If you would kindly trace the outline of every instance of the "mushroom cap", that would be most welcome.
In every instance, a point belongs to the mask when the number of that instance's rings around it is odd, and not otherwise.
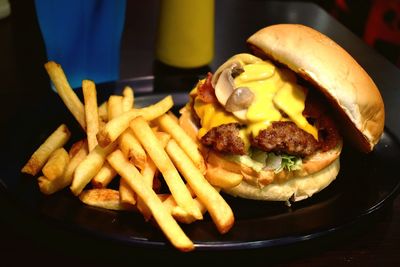
[[[226,106],[228,100],[232,94],[235,90],[234,81],[232,75],[232,70],[235,68],[240,68],[247,64],[263,61],[259,58],[247,53],[242,53],[235,55],[229,59],[216,70],[213,76],[212,80],[212,84],[215,89],[215,95],[219,102],[222,106]],[[242,109],[238,110],[232,112],[236,117],[243,121],[247,120],[246,119],[247,107]]]
[[[309,27],[297,24],[277,24],[262,29],[248,38],[247,42],[255,55],[267,57],[286,66],[310,82],[326,96],[339,112],[344,122],[344,133],[356,147],[365,152],[371,151],[378,142],[383,132],[385,116],[384,104],[379,90],[371,78],[349,53],[328,37]]]

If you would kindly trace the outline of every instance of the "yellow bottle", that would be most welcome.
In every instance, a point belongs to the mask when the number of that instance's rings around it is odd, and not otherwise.
[[[174,67],[183,68],[195,68],[207,65],[212,61],[214,52],[214,0],[161,0],[160,7],[158,30],[156,46],[156,58],[163,63]]]

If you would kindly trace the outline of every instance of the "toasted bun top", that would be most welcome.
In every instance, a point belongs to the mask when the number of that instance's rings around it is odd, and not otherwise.
[[[261,29],[250,37],[247,41],[249,45],[257,55],[264,55],[286,66],[307,80],[313,83],[338,109],[345,122],[346,136],[361,150],[367,152],[371,151],[378,142],[383,132],[385,114],[383,101],[379,91],[373,81],[363,68],[357,63],[353,57],[331,39],[314,29],[299,24],[278,24]]]

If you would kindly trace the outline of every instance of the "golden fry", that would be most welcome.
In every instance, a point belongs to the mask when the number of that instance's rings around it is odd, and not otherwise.
[[[134,93],[132,88],[128,86],[126,86],[123,91],[122,94],[123,94],[123,98],[122,103],[123,111],[126,112],[132,109],[134,105]]]
[[[210,165],[209,165],[207,169],[206,175],[205,175],[208,181],[214,186],[216,186],[222,188],[230,188],[240,184],[243,179],[243,175],[236,173],[228,171],[220,167],[214,167]]]
[[[130,187],[124,179],[120,179],[119,190],[120,197],[120,201],[125,204],[135,205],[136,204],[136,200],[135,193]]]
[[[70,188],[74,195],[79,195],[85,187],[91,180],[100,170],[104,163],[107,155],[113,151],[116,147],[116,143],[111,143],[110,145],[104,148],[100,147],[99,145],[95,147],[92,151],[90,151],[86,158],[78,165],[75,171],[73,179],[72,184]]]
[[[74,155],[70,160],[66,167],[63,175],[53,180],[50,180],[43,176],[38,178],[39,187],[41,192],[48,195],[56,192],[70,185],[72,181],[74,171],[81,161],[86,157],[88,153],[86,144],[84,143],[78,151],[76,151]]]
[[[143,117],[139,116],[132,120],[130,126],[136,136],[148,154],[162,174],[174,198],[178,204],[180,206],[190,214],[194,216],[197,219],[202,219],[202,215],[190,194],[177,170],[148,124]]]
[[[203,157],[198,149],[198,145],[194,142],[171,116],[167,114],[165,114],[157,118],[157,121],[161,128],[163,130],[171,135],[172,137],[179,145],[185,152],[193,162],[198,169],[204,174],[206,170],[205,162]]]
[[[230,207],[215,188],[211,186],[203,175],[186,154],[172,138],[165,149],[175,165],[182,174],[196,195],[207,208],[211,217],[216,225],[220,233],[226,233],[233,226],[234,220],[234,216]]]
[[[178,124],[179,124],[179,119],[172,111],[168,111],[167,114],[169,116]]]
[[[106,101],[102,103],[98,108],[98,112],[99,120],[100,118],[102,122],[108,122],[108,109],[107,111],[108,102]]]
[[[168,133],[162,132],[155,132],[155,136],[156,136],[159,142],[162,146],[164,149],[165,147],[169,141],[171,137]]]
[[[88,147],[89,151],[93,150],[96,146],[98,144],[97,140],[96,135],[99,130],[99,118],[98,114],[97,95],[96,88],[94,82],[87,80],[82,80],[82,87],[85,105],[84,106],[85,112],[86,130],[88,143]]]
[[[22,168],[21,172],[25,173],[30,174],[34,177],[40,171],[50,156],[52,152],[61,147],[65,145],[68,140],[70,136],[70,132],[66,125],[62,124],[56,129],[32,155],[26,164]]]
[[[100,145],[104,147],[113,142],[128,128],[131,120],[138,116],[142,116],[149,121],[154,119],[160,116],[169,110],[173,105],[173,101],[171,96],[168,96],[154,104],[144,108],[138,109],[133,109],[120,115],[120,116],[114,118],[106,124],[102,130],[98,133],[97,138]]]
[[[50,61],[45,64],[45,68],[59,95],[69,110],[73,115],[83,129],[86,129],[85,114],[84,107],[82,103],[76,94],[73,90],[68,82],[63,70],[61,66],[53,61]]]
[[[68,153],[65,149],[61,147],[54,151],[44,166],[42,170],[43,174],[50,180],[53,180],[63,175],[66,167],[69,162],[69,157]]]
[[[165,235],[175,247],[183,251],[189,251],[194,249],[193,242],[189,239],[169,212],[165,208],[156,193],[146,184],[138,170],[124,157],[122,152],[117,149],[106,158],[110,164],[129,185],[147,205],[151,211],[154,218]]]
[[[87,146],[87,140],[83,139],[78,141],[73,144],[68,152],[70,158],[74,157],[77,152],[81,150],[82,146]]]
[[[145,167],[147,159],[147,155],[142,146],[135,136],[131,129],[127,128],[122,134],[119,138],[119,147],[125,156],[126,157],[136,166],[141,170]]]
[[[172,195],[170,195],[163,200],[163,204],[170,212],[177,221],[182,223],[189,224],[195,221],[196,219],[191,215],[184,210],[179,206],[176,203]],[[196,197],[194,200],[202,213],[203,214],[205,214],[206,210],[207,210],[204,204]],[[194,192],[191,192],[192,196],[194,196]],[[188,189],[191,191],[190,187]]]
[[[145,166],[144,167],[141,171],[141,173],[145,182],[149,187],[153,187],[153,181],[155,176],[157,172],[157,168],[152,160],[149,158],[146,162]],[[139,210],[143,215],[146,221],[148,221],[151,217],[151,212],[143,200],[139,197],[137,197],[137,207]]]
[[[107,110],[108,114],[108,121],[112,120],[112,119],[117,117],[123,113],[122,101],[123,97],[121,96],[115,95],[111,95],[108,100]]]
[[[181,114],[179,118],[179,124],[180,126],[193,141],[199,145],[200,145],[200,143],[198,137],[197,138],[198,132],[198,128],[193,121],[192,117],[191,119],[192,114],[185,108],[184,108],[180,110],[180,112]]]
[[[107,161],[105,161],[103,165],[99,171],[94,177],[91,181],[92,186],[96,188],[103,188],[107,187],[110,182],[115,178],[117,174],[115,170],[111,167]]]
[[[102,208],[110,210],[132,210],[134,206],[125,205],[120,202],[120,196],[118,191],[116,190],[105,188],[99,189],[92,189],[83,191],[79,196],[79,199],[84,203],[91,206]]]
[[[189,214],[179,206],[174,206],[171,211],[172,216],[179,222],[187,224],[193,223],[196,219],[192,216]],[[205,213],[207,209],[205,205],[197,198],[194,199],[201,212],[204,214]]]

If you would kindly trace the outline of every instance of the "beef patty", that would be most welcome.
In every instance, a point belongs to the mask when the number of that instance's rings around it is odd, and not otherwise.
[[[335,147],[340,139],[339,133],[331,120],[325,119],[316,124],[319,131],[319,141],[315,140],[312,135],[297,127],[295,123],[288,121],[280,121],[274,122],[267,129],[261,130],[257,136],[251,136],[250,141],[251,145],[267,152],[273,152],[279,154],[283,153],[303,157],[309,156],[318,150],[327,151]],[[246,154],[245,146],[243,141],[238,132],[242,126],[237,123],[231,123],[212,128],[206,135],[201,138],[201,142],[206,146],[210,146],[215,150],[220,152],[236,154],[242,155]]]
[[[210,146],[215,150],[221,152],[244,155],[246,154],[244,142],[239,135],[239,131],[241,127],[239,123],[230,123],[215,127],[208,131],[201,139],[202,144]]]
[[[260,131],[256,137],[251,137],[250,140],[252,146],[256,147],[264,151],[270,152],[274,152],[280,154],[284,153],[285,154],[293,155],[303,157],[313,154],[320,146],[318,141],[314,139],[312,135],[297,127],[295,123],[288,121],[276,121],[278,122],[273,122],[271,126],[266,129]]]

